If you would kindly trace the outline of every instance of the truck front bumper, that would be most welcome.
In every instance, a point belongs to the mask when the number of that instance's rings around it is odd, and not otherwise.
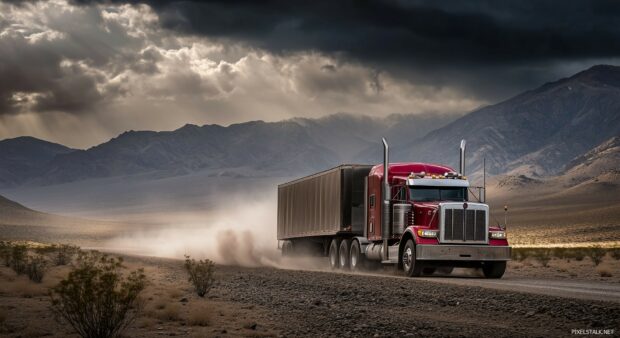
[[[511,247],[507,246],[470,245],[440,245],[416,245],[416,259],[421,260],[434,260],[457,261],[506,261],[511,259]]]

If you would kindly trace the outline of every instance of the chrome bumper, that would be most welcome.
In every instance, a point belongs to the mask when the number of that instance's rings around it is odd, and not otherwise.
[[[507,246],[468,245],[443,245],[416,245],[416,259],[421,260],[429,260],[474,261],[506,261],[511,259],[511,247]]]

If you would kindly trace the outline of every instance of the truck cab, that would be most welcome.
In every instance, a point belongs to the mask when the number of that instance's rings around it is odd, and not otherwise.
[[[424,163],[389,163],[387,173],[390,196],[387,203],[381,204],[390,206],[390,212],[386,215],[377,207],[377,203],[368,203],[368,221],[367,238],[369,242],[364,248],[370,253],[370,257],[377,259],[378,246],[383,248],[387,233],[387,254],[380,257],[383,262],[397,264],[407,275],[416,276],[434,271],[439,268],[444,271],[450,271],[454,267],[480,267],[488,278],[497,278],[502,276],[510,253],[505,230],[497,226],[489,226],[489,205],[477,200],[470,201],[470,184],[467,178],[448,166]],[[385,170],[382,164],[371,168],[368,178],[367,189],[368,199],[372,201],[382,194],[382,183]],[[384,221],[380,218],[387,216],[392,218]],[[390,229],[382,229],[384,223]]]

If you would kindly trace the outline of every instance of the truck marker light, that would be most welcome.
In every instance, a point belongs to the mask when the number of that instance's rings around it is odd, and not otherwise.
[[[421,237],[434,238],[438,237],[438,231],[436,230],[422,229],[418,229],[417,232],[418,236]]]
[[[493,239],[506,239],[506,232],[504,231],[490,231],[490,237]]]

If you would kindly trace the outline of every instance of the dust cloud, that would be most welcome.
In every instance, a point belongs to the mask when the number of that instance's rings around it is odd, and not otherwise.
[[[277,247],[276,210],[275,197],[262,200],[240,197],[234,198],[225,198],[227,205],[211,208],[202,212],[183,213],[171,212],[168,218],[165,212],[158,213],[159,225],[126,233],[103,243],[103,247],[107,250],[141,255],[171,258],[183,258],[185,254],[197,258],[207,258],[221,264],[248,266],[278,266],[280,253]]]
[[[266,196],[258,197],[253,194],[221,197],[224,203],[203,212],[181,213],[173,211],[157,213],[157,225],[132,231],[106,241],[102,245],[102,250],[129,254],[170,258],[183,258],[186,254],[197,259],[209,259],[219,264],[249,267],[267,266],[280,268],[323,269],[324,263],[319,259],[307,257],[283,258],[278,248],[277,233],[277,205],[275,196]]]

